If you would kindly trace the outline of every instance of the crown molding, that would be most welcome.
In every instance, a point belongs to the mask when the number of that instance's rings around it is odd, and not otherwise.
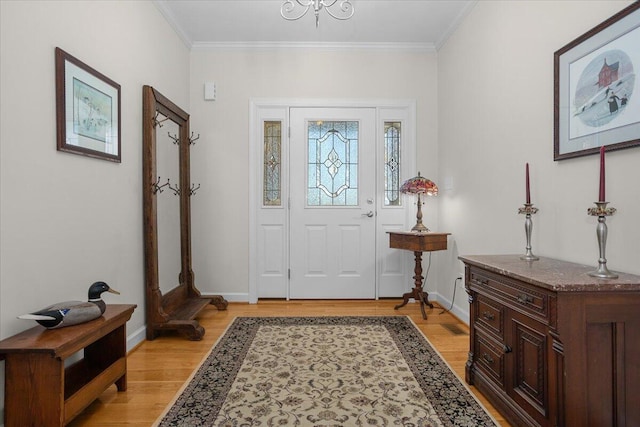
[[[448,39],[458,28],[462,22],[467,16],[475,6],[478,2],[478,0],[473,0],[468,3],[453,21],[451,24],[439,39],[435,42],[435,49],[438,50],[445,44]]]
[[[334,51],[376,51],[399,52],[420,52],[425,53],[436,52],[436,48],[434,44],[430,43],[360,43],[334,42],[268,42],[194,42],[191,47],[191,51],[248,50],[258,51],[279,50],[299,50]]]
[[[192,51],[230,51],[235,50],[256,51],[289,50],[342,51],[375,51],[398,52],[429,53],[437,52],[445,43],[475,6],[479,0],[470,1],[454,20],[439,40],[434,43],[384,42],[359,43],[339,42],[297,42],[275,41],[225,42],[194,42],[178,23],[173,13],[167,5],[167,0],[151,0],[188,49]]]
[[[192,49],[193,42],[187,35],[182,28],[178,23],[174,15],[171,11],[166,5],[166,0],[152,0],[152,2],[163,16],[179,37],[188,49]]]

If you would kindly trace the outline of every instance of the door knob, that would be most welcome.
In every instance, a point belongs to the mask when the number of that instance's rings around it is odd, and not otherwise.
[[[366,216],[370,218],[374,216],[374,215],[373,211],[369,211],[368,213],[363,213],[362,216]]]

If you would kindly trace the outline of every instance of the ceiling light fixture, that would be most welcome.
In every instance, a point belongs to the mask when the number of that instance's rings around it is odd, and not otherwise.
[[[339,20],[348,20],[354,15],[354,9],[350,0],[285,0],[281,7],[281,14],[284,19],[289,20],[297,20],[305,16],[313,5],[317,28],[319,24],[319,12],[324,7],[328,14],[332,17]],[[331,8],[339,1],[339,5],[332,9]],[[299,10],[301,6],[302,11]]]

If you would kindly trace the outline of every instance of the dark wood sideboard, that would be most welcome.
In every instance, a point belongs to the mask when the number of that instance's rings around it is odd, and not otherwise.
[[[619,279],[597,279],[586,274],[596,268],[542,257],[537,261],[522,261],[518,255],[460,256],[465,265],[465,285],[470,304],[470,348],[466,369],[466,381],[476,386],[511,423],[520,426],[640,426],[640,276],[619,273]]]

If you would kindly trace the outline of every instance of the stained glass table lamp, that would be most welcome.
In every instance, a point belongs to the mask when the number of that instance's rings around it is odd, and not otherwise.
[[[406,194],[417,194],[418,198],[417,205],[417,220],[416,224],[412,229],[412,231],[419,232],[428,232],[429,230],[422,222],[422,212],[421,205],[422,207],[421,194],[425,194],[429,196],[434,196],[438,194],[438,187],[434,182],[424,177],[420,176],[420,172],[418,172],[418,176],[412,178],[404,182],[400,188],[400,192]]]

